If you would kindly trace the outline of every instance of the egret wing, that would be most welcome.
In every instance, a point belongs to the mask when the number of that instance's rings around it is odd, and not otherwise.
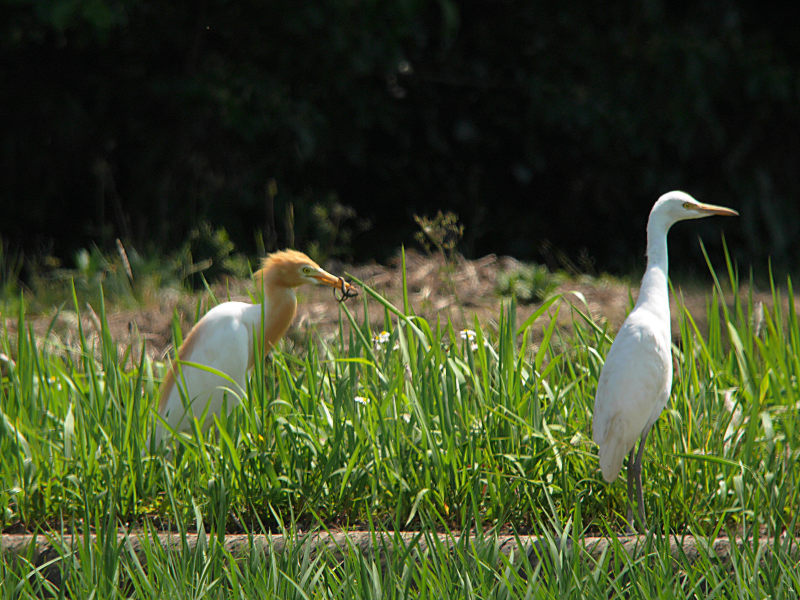
[[[236,397],[227,391],[234,387],[229,380],[213,372],[218,371],[224,373],[243,388],[245,380],[251,341],[251,337],[247,327],[242,321],[241,313],[246,303],[228,302],[219,305],[211,310],[193,327],[181,348],[178,364],[173,366],[175,382],[168,390],[160,413],[174,429],[187,425],[184,398],[191,403],[190,409],[198,418],[208,406],[208,414],[219,414],[226,397],[229,408],[237,401]],[[213,369],[208,370],[195,367],[188,363],[203,365]],[[204,425],[209,425],[213,421],[208,421]]]
[[[665,387],[668,394],[668,384],[671,379],[671,366],[668,343],[664,339],[664,335],[632,313],[620,330],[608,354],[598,382],[593,415],[593,438],[600,448],[600,464],[605,480],[610,481],[617,477],[625,456],[631,449],[647,425],[651,415],[664,398]]]

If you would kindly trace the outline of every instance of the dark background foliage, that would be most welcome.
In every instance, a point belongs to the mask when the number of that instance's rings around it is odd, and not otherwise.
[[[688,253],[697,258],[696,236],[718,246],[722,229],[735,257],[744,264],[796,267],[799,214],[800,38],[796,35],[797,9],[750,2],[569,2],[453,0],[242,0],[156,1],[134,0],[2,0],[0,94],[0,231],[4,241],[25,251],[65,257],[91,243],[110,248],[117,237],[143,248],[166,250],[177,247],[203,221],[227,230],[238,248],[249,253],[291,244],[304,249],[323,234],[344,258],[381,260],[413,240],[414,215],[431,215],[440,209],[456,211],[466,230],[460,249],[473,256],[491,252],[588,269],[626,271],[643,261],[644,225],[652,201],[668,189],[685,189],[701,200],[736,207],[743,216],[736,222],[718,219],[676,228],[671,237],[673,265]]]

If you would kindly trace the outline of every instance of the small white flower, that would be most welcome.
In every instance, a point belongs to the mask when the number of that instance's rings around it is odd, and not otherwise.
[[[359,404],[363,405],[367,405],[369,403],[369,399],[365,397],[361,396],[355,396],[354,401]]]
[[[475,331],[470,329],[462,329],[459,333],[461,339],[470,342],[470,349],[473,351],[477,350],[478,346],[476,340],[477,335]]]
[[[476,336],[476,332],[474,330],[468,329],[464,329],[460,331],[460,335],[461,339],[467,340],[471,342],[475,340]]]
[[[373,336],[373,341],[376,348],[380,348],[383,345],[389,342],[390,338],[390,333],[384,330],[377,334]]]

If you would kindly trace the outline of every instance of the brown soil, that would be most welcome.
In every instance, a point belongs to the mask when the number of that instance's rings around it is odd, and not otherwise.
[[[452,321],[456,330],[473,327],[476,317],[484,331],[497,328],[503,304],[509,300],[498,295],[496,289],[499,274],[517,267],[521,264],[512,257],[490,255],[474,260],[459,258],[449,265],[439,256],[432,257],[411,251],[406,256],[409,301],[415,312],[432,323]],[[127,362],[137,361],[143,343],[145,351],[152,359],[161,360],[171,349],[171,326],[173,314],[178,312],[184,337],[194,321],[199,301],[203,313],[212,303],[206,294],[179,294],[168,290],[149,306],[131,310],[108,310],[107,319],[112,337],[116,342],[121,356],[128,352]],[[612,332],[619,326],[637,293],[638,281],[626,282],[606,277],[577,276],[565,279],[556,290],[564,295],[558,322],[566,328],[573,317],[563,304],[571,304],[598,322],[608,321]],[[296,319],[288,335],[290,348],[305,341],[309,329],[323,336],[332,336],[339,322],[340,312],[329,288],[306,287],[298,289],[299,305]],[[398,306],[402,307],[402,282],[401,261],[398,256],[386,265],[370,264],[355,266],[328,263],[325,268],[334,273],[356,277]],[[78,348],[78,319],[73,311],[63,311],[55,315],[42,315],[28,318],[40,340],[51,330],[47,343],[53,352],[76,352]],[[701,332],[705,326],[706,301],[712,289],[711,282],[701,288],[676,291],[682,302],[696,319]],[[216,298],[249,301],[250,281],[229,281],[214,288]],[[84,333],[93,349],[99,347],[99,317],[87,305],[81,314]],[[369,318],[374,331],[383,329],[384,309],[376,301],[368,300]],[[522,323],[539,305],[530,304],[517,306],[517,324]],[[358,322],[363,319],[364,303],[358,298],[347,301]],[[4,325],[12,336],[16,334],[16,322],[11,316],[3,316]],[[767,293],[754,292],[754,300],[769,305],[772,297]],[[677,331],[677,315],[681,308],[673,296],[673,332]],[[544,326],[550,319],[539,319],[538,327]]]

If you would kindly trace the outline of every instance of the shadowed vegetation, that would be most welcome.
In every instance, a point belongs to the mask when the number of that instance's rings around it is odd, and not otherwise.
[[[103,251],[112,250],[116,238],[147,251],[175,251],[204,220],[226,229],[235,245],[249,255],[286,246],[309,248],[316,242],[328,246],[328,255],[384,260],[416,231],[414,216],[454,211],[466,227],[461,249],[469,258],[495,252],[560,267],[549,247],[577,263],[588,250],[602,271],[627,272],[640,262],[643,234],[608,236],[644,219],[653,201],[667,189],[685,189],[700,200],[735,207],[743,216],[741,228],[729,236],[740,264],[764,264],[769,255],[776,268],[794,271],[800,219],[796,139],[784,132],[800,129],[797,80],[800,67],[794,8],[728,0],[714,6],[657,2],[612,6],[592,2],[378,1],[255,2],[119,0],[17,0],[3,3],[0,46],[6,59],[0,102],[9,116],[0,134],[0,219],[5,237],[29,256],[52,255],[67,264],[76,250],[97,242]],[[685,244],[697,231],[674,232],[672,254],[679,265]]]

